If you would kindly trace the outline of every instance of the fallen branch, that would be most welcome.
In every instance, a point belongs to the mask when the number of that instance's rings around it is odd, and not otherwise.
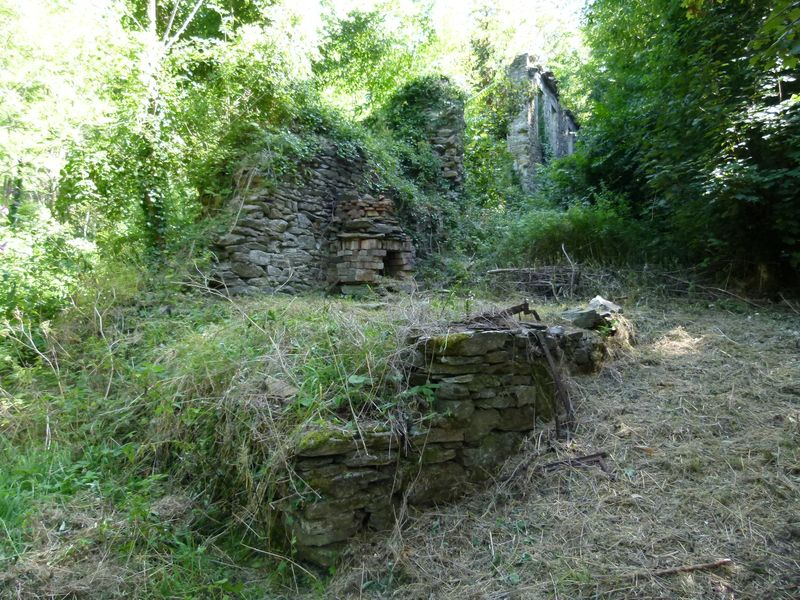
[[[563,467],[584,467],[597,466],[612,479],[616,479],[616,476],[608,468],[604,459],[608,457],[608,453],[604,451],[596,453],[557,461],[538,466],[535,470],[541,474],[545,474],[553,472]],[[509,481],[516,477],[519,471],[526,471],[530,465],[537,457],[533,456],[518,464],[510,474],[502,479],[503,483]]]
[[[570,267],[554,266],[507,268],[498,268],[487,271],[487,276],[498,276],[499,280],[518,288],[527,290],[531,293],[546,295],[551,294],[556,297],[563,293],[573,294],[581,273],[574,264],[570,262]],[[515,280],[511,282],[508,277]]]
[[[721,559],[713,562],[707,563],[680,566],[656,571],[648,574],[659,577],[664,576],[681,573],[690,572],[701,570],[708,570],[732,564],[733,560],[727,558],[725,559]]]
[[[522,303],[497,312],[488,312],[477,315],[471,318],[468,322],[485,321],[494,321],[506,319],[518,314],[528,315],[532,314],[537,321],[542,321],[536,310],[530,308],[528,299]]]
[[[537,341],[540,348],[545,356],[554,384],[556,397],[566,414],[565,424],[569,430],[574,426],[575,414],[569,392],[561,377],[557,366],[544,339],[537,332],[534,336]],[[555,418],[557,436],[560,437],[560,422],[556,413]]]
[[[781,292],[779,295],[784,303],[796,314],[800,314],[800,310],[798,310],[788,299],[787,300]]]
[[[563,467],[579,467],[600,466],[604,472],[608,472],[603,459],[608,458],[608,453],[604,451],[596,453],[557,461],[536,467],[538,470],[544,473],[555,471]]]

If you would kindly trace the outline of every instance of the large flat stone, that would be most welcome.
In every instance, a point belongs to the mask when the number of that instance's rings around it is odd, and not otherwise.
[[[473,442],[479,440],[500,424],[501,420],[498,411],[494,409],[477,409],[470,418],[468,423],[465,428],[465,442]]]
[[[408,492],[408,502],[413,505],[427,505],[450,500],[463,494],[463,486],[467,479],[467,473],[462,466],[454,462],[447,462],[431,465],[414,466],[407,470],[406,477],[409,481]]]
[[[348,498],[360,493],[375,483],[391,480],[394,476],[393,468],[388,467],[381,468],[350,468],[330,477],[313,476],[309,474],[305,480],[314,491],[320,494],[334,498]]]
[[[440,428],[421,428],[415,427],[410,431],[409,440],[412,445],[416,446],[428,444],[440,443],[461,442],[464,438],[464,434],[463,430],[454,428],[450,429]]]
[[[500,331],[482,331],[478,332],[457,332],[421,339],[427,353],[436,356],[471,356],[484,355],[495,350],[502,348],[509,338],[509,333]]]
[[[290,526],[291,532],[299,545],[308,546],[325,546],[337,542],[345,541],[351,537],[358,531],[360,523],[354,511],[346,511],[336,514],[331,514],[322,520],[294,519]]]
[[[259,266],[246,262],[234,262],[232,265],[232,271],[242,278],[256,278],[263,277],[265,274],[264,270]]]
[[[467,422],[471,417],[475,410],[475,405],[470,400],[445,400],[437,399],[434,404],[435,411],[443,415],[448,416],[460,422]]]
[[[528,431],[533,429],[537,415],[537,411],[535,405],[528,405],[517,408],[505,408],[499,412],[498,422],[495,428],[501,431]]]
[[[488,477],[498,472],[503,463],[518,450],[523,437],[517,433],[507,433],[493,432],[484,437],[478,447],[472,448],[464,448],[461,452],[463,464],[469,470],[471,478],[480,480]]]

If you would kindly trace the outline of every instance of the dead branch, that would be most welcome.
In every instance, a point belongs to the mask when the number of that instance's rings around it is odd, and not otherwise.
[[[574,410],[569,393],[566,386],[563,381],[558,368],[546,343],[542,338],[538,331],[534,336],[547,361],[548,367],[554,382],[556,397],[564,410],[566,416],[565,423],[568,429],[574,425]],[[556,420],[557,430],[559,424],[557,414]],[[560,435],[560,431],[556,432]]]
[[[608,453],[604,451],[597,453],[576,457],[561,460],[553,462],[537,467],[537,470],[545,473],[555,471],[563,467],[581,467],[600,466],[603,471],[608,472],[603,459],[608,458]]]
[[[781,292],[779,295],[784,303],[796,314],[800,314],[800,310],[799,310],[786,298],[784,296]]]
[[[604,451],[597,453],[565,459],[549,463],[536,467],[535,471],[541,474],[551,473],[563,467],[574,467],[579,468],[584,467],[597,466],[612,479],[616,479],[615,475],[607,466],[604,459],[608,457],[608,453]],[[532,462],[538,457],[533,455],[517,465],[511,473],[502,479],[503,482],[507,482],[515,478],[519,472],[526,472]]]
[[[575,291],[581,276],[581,272],[575,264],[570,262],[570,267],[556,265],[552,266],[509,268],[498,268],[487,271],[487,276],[496,276],[499,280],[520,290],[525,290],[531,293],[547,296],[551,295],[557,297],[562,294],[573,295]]]
[[[649,575],[660,577],[679,573],[690,572],[701,570],[708,570],[732,564],[733,560],[727,558],[714,561],[715,562],[681,566],[654,571]]]
[[[493,321],[504,320],[512,317],[517,314],[530,315],[532,314],[537,321],[542,321],[536,310],[530,308],[528,299],[522,303],[497,312],[486,312],[475,316],[468,320],[468,323],[480,321]]]

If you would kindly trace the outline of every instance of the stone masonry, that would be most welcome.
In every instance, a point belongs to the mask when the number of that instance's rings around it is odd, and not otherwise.
[[[464,178],[464,141],[465,129],[464,106],[462,100],[455,98],[449,98],[440,101],[436,106],[424,108],[427,136],[433,150],[441,164],[441,176],[452,190],[459,191],[463,188]]]
[[[214,279],[230,293],[278,292],[291,293],[325,288],[332,284],[340,289],[344,285],[373,284],[385,277],[408,281],[412,277],[415,263],[413,244],[396,219],[392,200],[383,196],[376,198],[358,191],[364,177],[363,161],[344,160],[330,147],[321,150],[308,166],[306,179],[301,183],[272,186],[269,174],[256,167],[240,175],[245,184],[229,205],[234,223],[229,232],[218,239],[216,249],[218,260]]]
[[[424,506],[447,501],[464,494],[473,485],[494,476],[505,460],[519,450],[525,435],[533,429],[536,421],[552,418],[556,410],[554,380],[542,347],[546,346],[553,357],[573,369],[590,370],[596,367],[604,352],[598,337],[590,332],[517,323],[512,326],[477,329],[462,325],[440,335],[418,336],[411,340],[409,385],[429,390],[433,400],[428,412],[410,421],[403,431],[390,430],[383,424],[360,423],[358,428],[329,425],[303,431],[296,440],[294,465],[295,485],[283,488],[283,523],[299,557],[325,566],[333,563],[350,538],[363,531],[392,529],[401,505]]]
[[[578,127],[571,113],[561,107],[555,78],[552,73],[534,65],[530,56],[524,54],[517,57],[509,68],[508,75],[511,81],[520,88],[524,98],[522,105],[509,126],[507,138],[508,148],[514,159],[514,168],[519,177],[523,190],[529,193],[536,191],[536,178],[537,166],[545,163],[551,158],[563,157],[573,153],[575,149],[575,138]]]
[[[403,230],[394,214],[394,204],[392,200],[383,196],[375,197],[350,193],[337,204],[331,229],[332,235],[330,246],[331,264],[328,275],[329,282],[334,286],[347,287],[362,284],[376,284],[386,277],[403,280],[411,279],[414,271],[415,259],[414,247],[410,238]]]

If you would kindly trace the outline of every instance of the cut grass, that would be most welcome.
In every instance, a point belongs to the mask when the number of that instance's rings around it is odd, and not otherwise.
[[[622,353],[599,374],[574,381],[579,424],[570,442],[556,441],[547,427],[538,431],[490,490],[475,490],[462,502],[407,516],[395,534],[364,538],[330,579],[305,571],[271,543],[261,509],[269,502],[270,483],[284,466],[283,446],[293,428],[309,420],[351,420],[389,414],[396,389],[390,365],[408,330],[420,324],[461,318],[487,306],[455,297],[399,298],[378,306],[316,297],[244,299],[234,304],[189,296],[167,306],[91,306],[51,328],[48,346],[39,347],[51,363],[33,353],[12,372],[4,372],[0,424],[6,437],[0,470],[0,547],[6,558],[0,566],[0,597],[275,598],[317,597],[408,598],[795,598],[800,550],[800,463],[798,457],[800,373],[796,316],[773,309],[759,313],[732,302],[712,309],[686,302],[640,306],[627,313],[639,331],[637,346]],[[609,452],[616,480],[597,469],[564,469],[539,475],[535,465],[602,450]],[[732,558],[732,567],[655,577],[659,569],[720,559]],[[276,397],[264,382],[278,380],[297,390],[293,398]],[[549,304],[540,311],[548,322],[561,307]]]
[[[568,444],[553,440],[548,429],[533,435],[524,454],[508,463],[506,473],[517,475],[456,504],[412,516],[389,540],[371,540],[353,549],[351,558],[330,583],[331,597],[466,598],[796,598],[800,593],[800,369],[798,321],[792,314],[779,310],[733,312],[673,301],[669,308],[643,305],[628,314],[639,330],[639,345],[606,366],[599,376],[576,379],[578,427]],[[535,472],[535,465],[603,450],[610,454],[617,478],[611,479],[599,469],[563,469],[544,476]],[[730,567],[656,577],[652,573],[663,568],[709,562],[723,558],[733,559]]]

